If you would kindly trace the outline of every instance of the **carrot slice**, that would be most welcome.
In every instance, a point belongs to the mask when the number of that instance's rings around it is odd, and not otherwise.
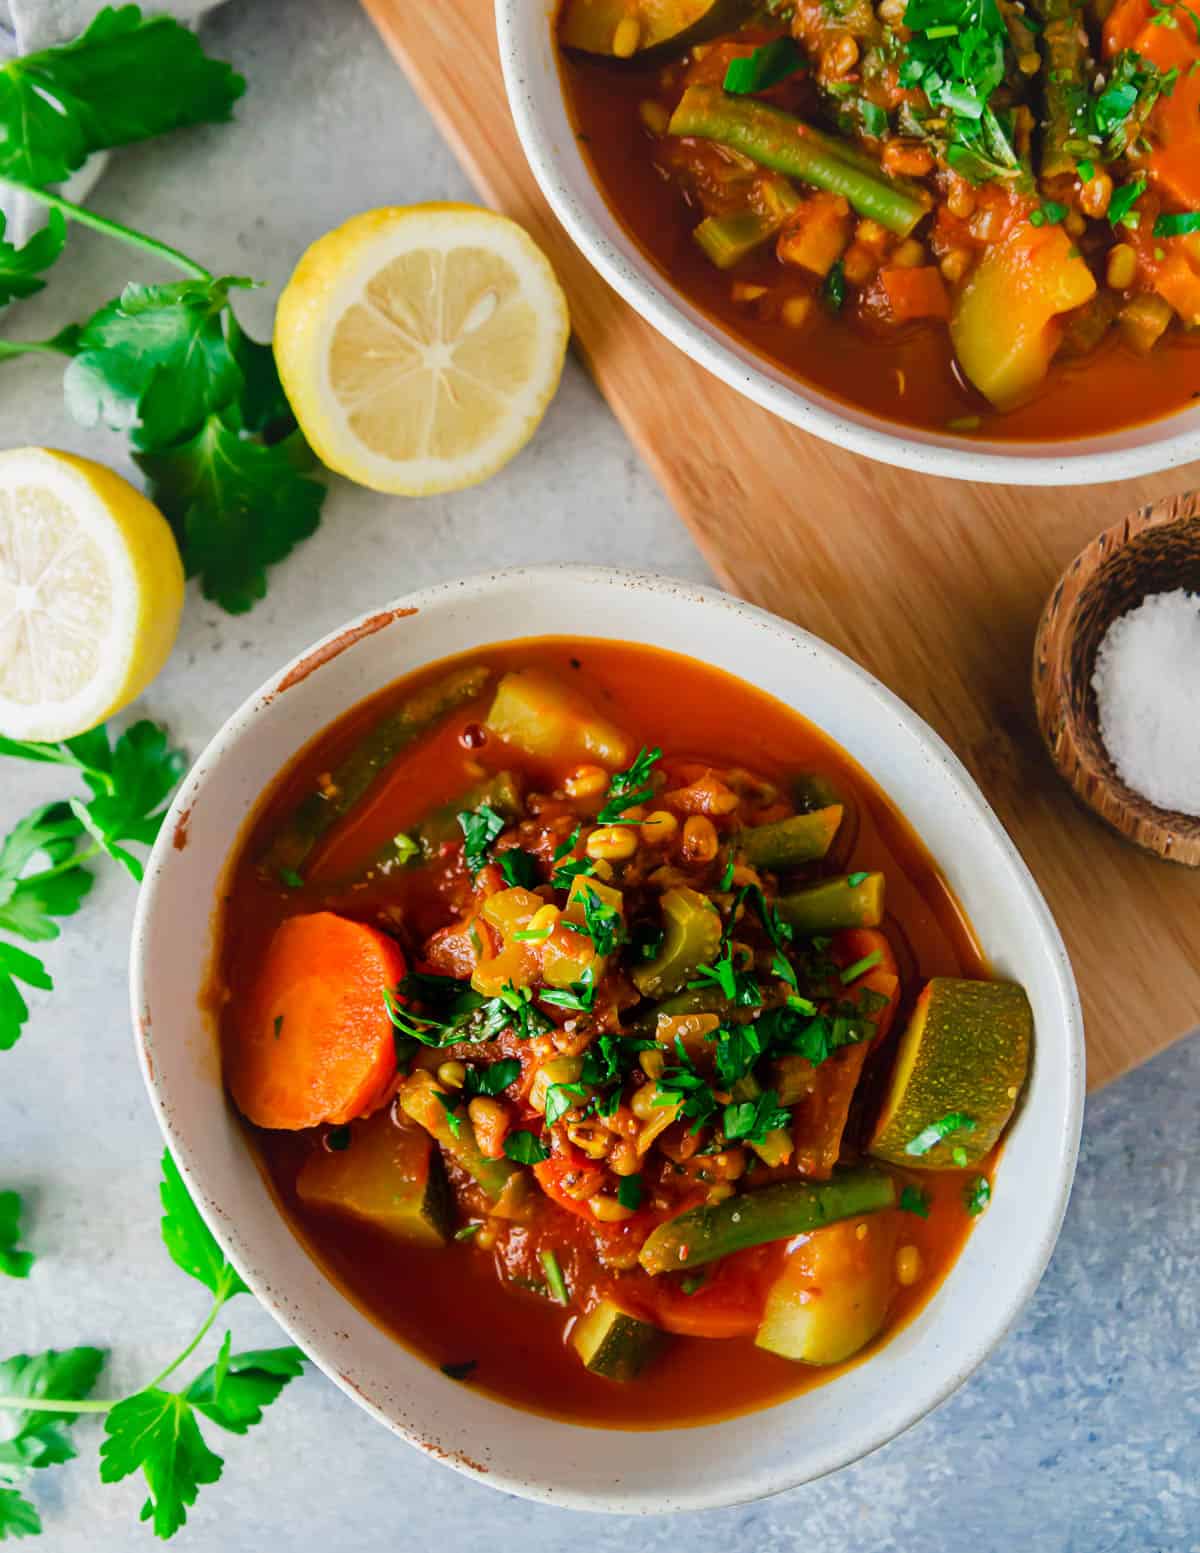
[[[340,1125],[369,1114],[381,1104],[397,1069],[392,1028],[384,1003],[384,990],[394,988],[407,972],[403,953],[389,938],[374,929],[327,911],[288,919],[275,931],[255,983],[237,1018],[232,1049],[226,1051],[228,1085],[241,1112],[256,1125],[269,1129],[298,1130],[322,1124]]]

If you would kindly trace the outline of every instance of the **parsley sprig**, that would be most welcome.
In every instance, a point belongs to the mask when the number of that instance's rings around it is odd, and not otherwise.
[[[231,1332],[226,1332],[215,1360],[179,1391],[163,1385],[196,1352],[230,1299],[249,1290],[224,1257],[191,1200],[170,1154],[163,1154],[162,1238],[175,1264],[210,1290],[213,1302],[192,1341],[144,1388],[124,1398],[97,1399],[91,1396],[107,1355],[94,1346],[8,1357],[0,1365],[0,1538],[38,1535],[42,1528],[39,1510],[22,1492],[31,1474],[72,1459],[76,1453],[67,1432],[77,1416],[87,1413],[105,1415],[105,1438],[100,1451],[100,1480],[109,1484],[141,1471],[149,1492],[141,1513],[160,1537],[169,1538],[183,1526],[202,1486],[218,1480],[224,1462],[208,1445],[200,1428],[201,1418],[239,1436],[262,1421],[263,1411],[303,1369],[305,1355],[292,1346],[233,1354]]]
[[[52,991],[54,983],[42,960],[11,942],[13,935],[35,943],[58,939],[61,931],[55,919],[75,914],[95,880],[88,864],[105,853],[121,864],[137,882],[142,878],[142,863],[127,843],[151,845],[165,817],[167,802],[187,764],[183,752],[170,748],[164,728],[144,720],[127,729],[113,745],[105,725],[62,743],[33,743],[0,737],[0,755],[71,768],[80,777],[90,796],[43,804],[22,819],[0,844],[0,1051],[10,1049],[20,1037],[30,1011],[17,983]]]
[[[661,759],[662,751],[657,748],[650,750],[644,746],[629,768],[611,776],[607,799],[597,816],[597,825],[623,824],[636,823],[621,818],[630,809],[653,797],[654,789],[650,779],[653,766]]]
[[[103,8],[81,38],[22,57],[0,68],[0,179],[49,209],[49,225],[18,250],[0,234],[0,304],[34,293],[66,244],[67,223],[83,225],[181,271],[188,278],[171,284],[131,284],[81,325],[70,324],[45,341],[0,341],[0,361],[35,352],[69,357],[63,383],[67,408],[84,426],[104,425],[128,433],[151,495],[173,526],[188,575],[200,575],[205,595],[232,613],[244,612],[266,593],[266,571],[317,529],[325,488],[305,476],[315,465],[282,392],[270,348],[245,335],[230,306],[230,292],[257,284],[244,277],[219,276],[167,244],[63,199],[48,187],[62,183],[94,152],[156,137],[182,126],[228,120],[246,84],[227,63],[209,58],[193,32],[167,16],[144,18],[136,5]]]
[[[27,1278],[35,1260],[33,1254],[17,1245],[21,1235],[22,1199],[16,1191],[0,1191],[0,1274],[19,1279]]]

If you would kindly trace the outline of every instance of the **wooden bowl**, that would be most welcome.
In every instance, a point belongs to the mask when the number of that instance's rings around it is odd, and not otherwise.
[[[1093,540],[1066,569],[1046,604],[1036,635],[1033,668],[1033,690],[1040,730],[1059,773],[1088,807],[1130,842],[1167,860],[1200,867],[1200,818],[1157,806],[1123,782],[1103,746],[1092,678],[1098,647],[1110,624],[1149,595],[1183,587],[1200,593],[1200,495],[1199,491],[1160,501],[1137,511]]]

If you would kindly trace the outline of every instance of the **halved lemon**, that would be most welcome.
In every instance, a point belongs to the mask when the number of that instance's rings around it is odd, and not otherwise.
[[[354,217],[313,244],[300,260],[278,304],[273,345],[284,389],[305,437],[327,467],[378,491],[416,496],[463,488],[485,479],[506,464],[531,439],[559,384],[569,333],[567,302],[547,258],[519,225],[490,211],[466,205],[431,204],[377,209]]]
[[[112,715],[139,694],[163,667],[177,634],[184,596],[184,572],[170,527],[158,509],[120,476],[89,460],[51,449],[27,448],[0,452],[0,733],[22,740],[55,741],[75,736]]]

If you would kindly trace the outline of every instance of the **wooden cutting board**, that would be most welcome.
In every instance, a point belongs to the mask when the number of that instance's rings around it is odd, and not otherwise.
[[[724,386],[655,333],[591,269],[553,217],[530,174],[507,107],[497,55],[492,0],[363,0],[366,8],[485,200],[525,225],[549,253],[569,296],[577,345],[616,415],[662,485],[726,588],[817,633],[873,671],[937,729],[972,771],[1040,882],[1066,938],[1085,1004],[1090,1086],[1098,1087],[1200,1026],[1200,873],[1141,856],[1076,806],[1040,746],[1029,689],[1032,640],[1043,602],[1061,570],[1093,535],[1133,507],[1200,482],[1200,465],[1159,477],[1075,491],[968,485],[906,473],[854,456],[801,433]]]

